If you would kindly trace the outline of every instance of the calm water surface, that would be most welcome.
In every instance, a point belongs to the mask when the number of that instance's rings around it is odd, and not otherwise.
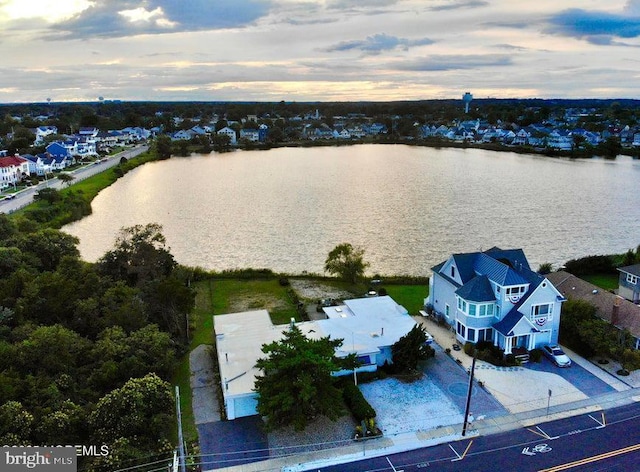
[[[574,257],[623,252],[640,244],[640,161],[619,157],[616,161],[592,160],[573,161],[479,150],[439,149],[393,145],[361,145],[339,147],[293,148],[200,155],[147,164],[132,171],[99,194],[93,202],[93,215],[63,228],[80,239],[80,250],[84,258],[93,262],[111,248],[120,227],[155,222],[162,224],[172,253],[181,264],[217,270],[252,267],[292,273],[311,272],[321,273],[328,251],[345,241],[365,248],[365,257],[371,264],[369,273],[427,275],[432,267],[452,253],[487,249],[493,246],[524,249],[534,270],[545,261],[557,266]]]

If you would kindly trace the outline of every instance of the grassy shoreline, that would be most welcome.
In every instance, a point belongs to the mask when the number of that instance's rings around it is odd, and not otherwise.
[[[18,219],[22,218],[34,221],[43,227],[59,229],[65,225],[81,219],[91,214],[91,202],[100,192],[114,183],[132,169],[147,163],[160,160],[155,151],[148,150],[140,154],[102,172],[98,173],[79,182],[74,182],[59,191],[60,198],[56,202],[36,201],[10,214],[9,217]]]

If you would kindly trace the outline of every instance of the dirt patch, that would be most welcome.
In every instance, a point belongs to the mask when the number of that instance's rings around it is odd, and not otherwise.
[[[279,310],[283,310],[288,308],[286,302],[280,299],[263,295],[255,295],[247,294],[242,296],[242,298],[237,298],[230,301],[229,306],[229,313],[234,313],[264,309],[270,312],[270,313]]]
[[[320,450],[347,445],[351,444],[353,435],[355,430],[355,423],[349,414],[335,420],[334,422],[325,417],[318,417],[312,422],[302,431],[297,431],[292,427],[284,427],[268,433],[268,439],[271,457],[275,457]]]
[[[320,299],[332,298],[341,300],[354,298],[354,294],[348,291],[339,289],[335,287],[310,280],[290,280],[291,285],[301,299],[312,301],[316,301]]]

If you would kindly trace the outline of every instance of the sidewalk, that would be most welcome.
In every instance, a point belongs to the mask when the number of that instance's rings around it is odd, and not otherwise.
[[[276,471],[291,472],[314,471],[328,466],[418,449],[455,441],[462,439],[462,424],[438,428],[427,432],[408,433],[360,442],[355,442],[349,446],[307,453],[285,458],[279,458],[221,469],[217,471],[240,472]],[[635,390],[626,390],[571,404],[551,406],[547,415],[546,408],[500,417],[475,421],[467,431],[466,438],[501,433],[550,421],[600,410],[605,407],[610,408],[626,405],[640,400]]]

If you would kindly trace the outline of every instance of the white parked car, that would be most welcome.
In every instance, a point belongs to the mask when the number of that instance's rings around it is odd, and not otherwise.
[[[553,363],[559,367],[568,367],[571,365],[572,361],[558,345],[545,345],[542,349],[544,353]]]

